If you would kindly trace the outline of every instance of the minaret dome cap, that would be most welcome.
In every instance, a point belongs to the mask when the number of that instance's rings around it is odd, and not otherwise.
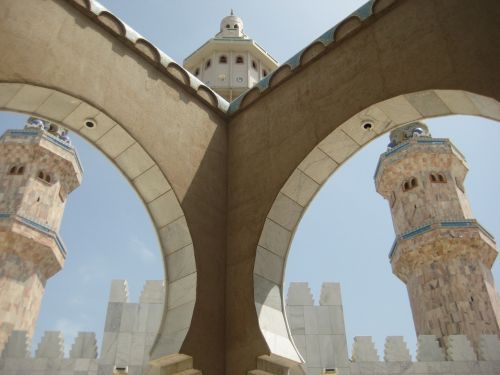
[[[232,30],[237,29],[241,31],[239,32],[243,31],[244,24],[243,23],[242,19],[238,16],[234,15],[234,13],[232,9],[230,15],[223,18],[220,24],[220,31],[222,32],[225,30]]]

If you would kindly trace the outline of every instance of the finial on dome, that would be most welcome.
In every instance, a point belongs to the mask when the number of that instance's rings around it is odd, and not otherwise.
[[[234,16],[234,12],[232,7],[231,10],[230,15],[233,16]]]

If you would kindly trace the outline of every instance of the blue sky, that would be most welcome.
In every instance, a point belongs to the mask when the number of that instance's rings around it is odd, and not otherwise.
[[[291,248],[286,277],[287,281],[309,281],[317,301],[321,283],[325,281],[341,281],[349,350],[355,335],[373,335],[382,356],[385,335],[404,335],[412,349],[415,344],[415,335],[405,286],[392,274],[387,256],[394,237],[388,204],[375,192],[372,176],[379,156],[386,148],[388,137],[384,135],[371,143],[347,162],[328,180],[309,207],[298,228]],[[68,247],[68,256],[64,270],[49,280],[34,340],[35,348],[44,330],[64,330],[67,348],[79,330],[95,331],[100,338],[103,329],[109,285],[112,279],[128,279],[132,302],[136,301],[145,279],[161,279],[163,275],[158,243],[152,223],[138,196],[118,170],[97,150],[80,137],[73,135],[72,139],[80,154],[85,170],[84,183],[69,198],[60,234]],[[364,1],[315,1],[291,3],[282,0],[245,2],[233,1],[204,2],[200,1],[168,2],[157,0],[126,2],[119,0],[104,0],[103,4],[165,52],[179,62],[218,31],[220,19],[233,8],[245,23],[245,32],[282,63],[361,5]],[[456,116],[427,121],[434,136],[451,138],[468,159],[471,171],[465,185],[476,217],[494,235],[500,236],[499,204],[496,196],[500,188],[500,178],[496,167],[499,157],[500,127],[492,121],[471,117]],[[26,116],[0,113],[0,130],[23,126]],[[500,266],[496,263],[493,275],[498,282],[500,276]]]

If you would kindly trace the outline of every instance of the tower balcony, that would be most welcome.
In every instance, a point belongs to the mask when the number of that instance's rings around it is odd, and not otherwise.
[[[430,222],[421,226],[413,228],[397,236],[390,251],[389,256],[393,271],[402,281],[406,282],[409,275],[414,273],[418,266],[436,261],[442,262],[447,260],[461,258],[482,262],[487,267],[491,268],[497,255],[496,244],[494,237],[474,219],[456,220]]]
[[[67,253],[64,244],[56,232],[32,219],[12,213],[0,212],[0,252],[13,254],[26,261],[37,265],[38,269],[44,276],[46,280],[62,269]]]

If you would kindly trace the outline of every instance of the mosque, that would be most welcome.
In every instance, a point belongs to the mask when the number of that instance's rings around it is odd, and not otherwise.
[[[433,138],[424,122],[409,119],[391,130],[387,150],[382,150],[374,178],[376,191],[389,203],[396,238],[389,257],[393,272],[407,287],[418,341],[417,356],[413,360],[402,336],[388,336],[382,360],[369,336],[355,337],[350,358],[348,354],[340,285],[336,283],[324,283],[316,306],[307,283],[292,283],[286,298],[286,323],[270,317],[279,311],[279,297],[272,295],[275,281],[267,265],[256,261],[254,277],[256,306],[263,337],[269,341],[290,337],[291,343],[276,344],[286,348],[278,354],[258,357],[255,369],[248,370],[247,375],[404,374],[500,374],[500,298],[496,291],[491,268],[497,256],[496,240],[473,216],[464,186],[468,167],[465,157],[449,139]],[[102,345],[98,349],[95,332],[80,332],[73,345],[68,358],[64,357],[63,332],[46,332],[31,356],[31,342],[47,279],[63,269],[65,258],[70,255],[58,233],[65,204],[71,192],[78,188],[84,175],[77,153],[68,136],[68,130],[51,117],[33,116],[28,119],[24,128],[8,130],[0,138],[0,353],[0,375],[86,375],[123,374],[178,375],[215,374],[215,370],[198,368],[196,358],[181,351],[174,355],[156,356],[154,346],[160,345],[158,331],[169,332],[169,318],[164,318],[164,309],[170,308],[168,300],[184,299],[175,288],[169,289],[163,281],[146,281],[138,303],[128,301],[127,281],[117,280],[111,284]],[[232,12],[221,20],[219,32],[184,60],[184,70],[229,102],[242,103],[256,88],[263,89],[280,65],[274,58],[245,33],[243,20]],[[266,237],[266,228],[272,225],[287,231],[294,229],[271,210],[260,239],[257,254],[276,254],[276,237]],[[376,121],[364,119],[357,131],[373,131]],[[89,118],[84,122],[87,130],[99,126],[99,121]],[[296,358],[285,353],[292,349],[300,354]],[[258,302],[267,284],[265,302]],[[266,321],[260,311],[270,312]],[[113,18],[106,13],[107,26]],[[286,193],[286,185],[283,191],[291,199],[294,193]]]

